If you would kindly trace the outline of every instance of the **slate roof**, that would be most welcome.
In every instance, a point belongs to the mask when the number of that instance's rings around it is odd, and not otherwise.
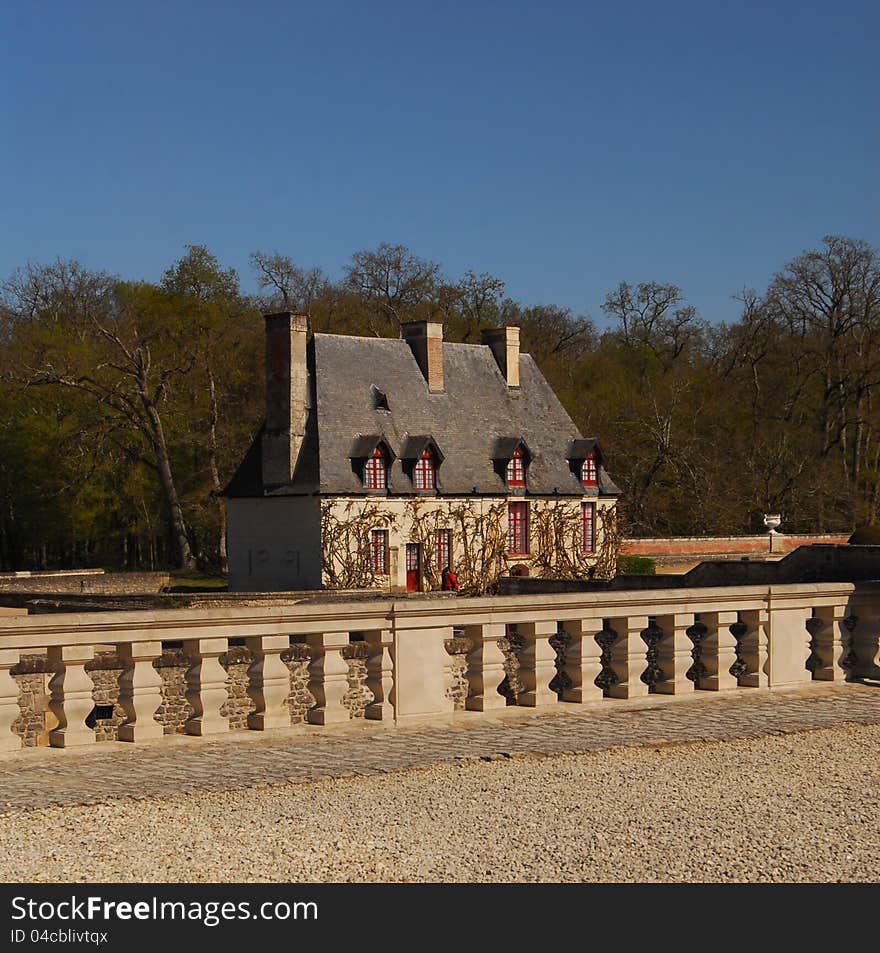
[[[426,382],[408,344],[403,340],[315,334],[308,349],[313,395],[304,441],[291,484],[280,487],[263,487],[259,433],[224,494],[231,497],[313,493],[365,495],[354,454],[382,437],[395,455],[389,469],[388,494],[414,494],[413,485],[402,464],[415,445],[430,436],[442,454],[436,489],[440,495],[508,495],[502,468],[497,466],[497,450],[522,441],[528,448],[527,493],[552,496],[618,495],[619,491],[600,464],[598,488],[585,488],[578,479],[579,467],[569,456],[573,442],[585,441],[529,354],[520,354],[520,389],[509,389],[488,346],[443,342],[445,394],[428,394]],[[376,391],[386,396],[387,409],[377,405]]]

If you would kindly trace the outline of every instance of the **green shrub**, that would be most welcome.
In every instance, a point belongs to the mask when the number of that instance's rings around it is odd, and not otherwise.
[[[880,525],[875,524],[860,527],[856,529],[850,537],[847,543],[858,545],[880,545]]]
[[[656,574],[656,563],[651,557],[632,555],[630,556],[618,556],[618,574]]]

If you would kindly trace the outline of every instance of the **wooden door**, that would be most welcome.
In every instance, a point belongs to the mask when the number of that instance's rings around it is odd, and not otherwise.
[[[421,587],[421,548],[419,543],[406,543],[406,585],[407,591],[420,591]]]

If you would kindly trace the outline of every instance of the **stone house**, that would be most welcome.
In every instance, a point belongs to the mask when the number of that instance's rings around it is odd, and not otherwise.
[[[309,333],[305,317],[287,312],[266,316],[266,420],[225,491],[228,511],[229,584],[234,591],[360,588],[392,591],[440,589],[443,569],[452,565],[463,590],[482,591],[504,573],[555,576],[613,574],[616,563],[615,507],[619,491],[606,472],[599,442],[581,435],[530,356],[520,353],[518,327],[489,329],[480,345],[443,342],[441,324],[423,321],[404,324],[400,340]]]

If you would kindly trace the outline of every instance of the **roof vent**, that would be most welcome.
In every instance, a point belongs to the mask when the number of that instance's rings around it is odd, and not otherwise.
[[[374,384],[371,387],[371,393],[373,409],[388,412],[390,412],[386,394]]]

